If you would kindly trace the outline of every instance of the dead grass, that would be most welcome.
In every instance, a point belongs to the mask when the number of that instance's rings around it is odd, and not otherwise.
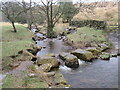
[[[95,19],[93,20],[101,20],[108,21],[106,22],[110,25],[114,25],[118,24],[118,6],[113,7],[112,5],[109,5],[105,7],[98,7],[94,8],[92,12],[90,13],[83,11],[85,12],[79,12],[76,16],[75,15],[73,19],[78,20]]]

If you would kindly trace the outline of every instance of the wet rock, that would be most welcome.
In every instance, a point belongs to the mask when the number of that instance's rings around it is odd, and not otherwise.
[[[52,67],[59,67],[59,63],[57,59],[55,57],[51,57],[47,56],[45,57],[38,57],[37,60],[37,64],[40,65],[50,63],[52,64]]]
[[[110,54],[108,53],[103,52],[100,56],[101,59],[104,60],[109,60],[110,58]]]
[[[45,72],[49,72],[51,70],[52,66],[52,64],[48,63],[47,64],[43,64],[38,68],[41,70]]]
[[[90,47],[86,49],[88,51],[93,53],[94,55],[98,55],[100,52],[100,50],[99,50],[94,47]]]
[[[79,66],[78,58],[75,56],[69,53],[63,53],[65,52],[61,53],[60,52],[59,56],[61,59],[65,61],[65,65],[71,68],[78,68]]]
[[[78,49],[76,50],[71,52],[71,54],[75,55],[76,57],[77,55],[77,58],[87,61],[91,61],[94,57],[92,53],[88,51],[80,49]]]

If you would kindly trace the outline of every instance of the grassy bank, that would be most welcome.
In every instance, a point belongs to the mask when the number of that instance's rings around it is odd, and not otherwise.
[[[11,56],[17,54],[17,52],[23,49],[26,49],[32,47],[29,45],[33,43],[33,40],[32,42],[31,38],[33,34],[29,31],[24,26],[20,24],[16,24],[17,32],[17,33],[12,32],[13,30],[13,29],[10,23],[5,23],[7,24],[4,23],[0,25],[2,25],[2,58],[4,59],[6,57]]]
[[[26,27],[21,24],[16,24],[17,32],[18,33],[14,33],[13,30],[13,29],[10,23],[2,23],[1,21],[0,25],[1,25],[0,27],[2,27],[2,35],[1,33],[2,37],[1,35],[2,39],[2,45],[1,43],[2,47],[2,68],[3,66],[6,70],[9,69],[10,69],[9,66],[11,64],[16,60],[11,58],[10,57],[10,56],[14,56],[17,55],[20,50],[26,49],[31,47],[31,45],[33,42],[31,38],[33,34],[29,31],[28,31]]]
[[[32,45],[34,43],[31,38],[32,38],[33,34],[28,30],[27,29],[24,25],[20,24],[16,24],[17,32],[18,33],[14,33],[13,30],[13,29],[10,23],[0,23],[0,24],[2,27],[2,37],[1,35],[2,39],[2,64],[3,72],[5,72],[14,68],[10,66],[15,64],[13,63],[16,63],[23,59],[25,60],[29,60],[29,56],[24,55],[20,55],[14,58],[10,56],[13,56],[18,55],[18,52],[25,49],[32,48],[31,44]],[[28,72],[31,73],[28,71],[24,72],[23,74],[23,71],[19,71],[20,75],[19,77],[15,77],[14,75],[10,74],[9,73],[3,81],[3,83],[2,87],[5,88],[43,88],[48,87],[48,84],[43,80],[39,77],[26,77],[26,75],[28,75]],[[21,75],[22,72],[22,77]]]
[[[78,45],[83,44],[87,44],[100,43],[108,41],[107,40],[103,31],[104,30],[96,30],[93,28],[85,27],[81,27],[83,28],[77,28],[77,32],[72,34],[67,35],[67,38],[72,41],[74,42],[74,44]]]
[[[89,40],[89,42],[93,41],[100,42],[107,40],[106,39],[103,34],[103,31],[101,30],[96,30],[92,28],[86,27],[81,27],[83,28],[78,28],[76,33],[70,34],[67,36],[69,39],[75,42],[88,42]]]

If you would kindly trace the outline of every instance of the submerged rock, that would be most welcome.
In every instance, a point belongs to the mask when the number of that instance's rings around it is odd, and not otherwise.
[[[109,60],[110,58],[110,54],[108,53],[103,52],[100,56],[101,59],[104,60]]]
[[[92,53],[88,51],[80,49],[78,49],[76,50],[71,52],[71,54],[75,55],[76,57],[77,55],[77,58],[87,61],[91,61],[94,57]]]
[[[44,64],[51,63],[52,67],[59,67],[59,63],[57,59],[55,57],[51,57],[47,56],[45,57],[38,57],[37,60],[37,64],[40,65]]]
[[[65,65],[71,68],[75,68],[79,67],[79,65],[78,58],[75,56],[69,53],[63,53],[65,52],[61,53],[60,52],[59,56],[61,59],[65,61]]]

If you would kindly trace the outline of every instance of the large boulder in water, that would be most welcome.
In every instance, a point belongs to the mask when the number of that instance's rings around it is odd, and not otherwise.
[[[77,55],[77,58],[87,61],[91,61],[94,57],[92,53],[88,51],[80,49],[78,49],[76,50],[71,52],[71,54],[75,55],[76,57]]]
[[[44,64],[51,63],[52,67],[59,67],[59,63],[57,59],[54,57],[44,56],[46,57],[38,57],[37,60],[37,64],[40,65]]]
[[[59,56],[61,59],[65,61],[65,65],[71,68],[75,68],[79,67],[79,65],[78,58],[75,56],[69,53],[60,53]]]

